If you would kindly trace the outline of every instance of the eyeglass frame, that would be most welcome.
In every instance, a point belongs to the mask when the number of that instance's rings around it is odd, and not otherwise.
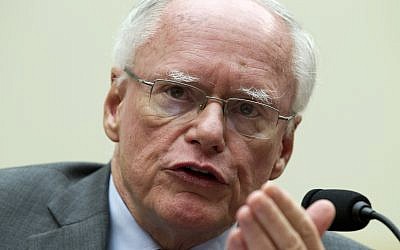
[[[260,102],[242,98],[238,98],[232,97],[225,99],[207,95],[205,91],[195,86],[177,81],[165,79],[156,79],[152,81],[145,80],[139,77],[134,73],[127,67],[124,67],[124,71],[129,77],[138,82],[146,85],[151,87],[150,94],[150,99],[151,97],[152,90],[157,81],[163,81],[177,84],[194,88],[198,90],[203,93],[205,98],[204,103],[201,104],[199,110],[200,111],[205,109],[208,103],[208,100],[213,100],[218,102],[222,104],[223,115],[225,112],[226,103],[230,100],[242,100],[258,104],[276,111],[278,113],[278,117],[277,124],[279,120],[291,121],[296,115],[296,113],[289,116],[284,116],[280,114],[280,110],[270,105]],[[260,139],[268,139],[270,138],[255,137],[237,132],[246,137]]]

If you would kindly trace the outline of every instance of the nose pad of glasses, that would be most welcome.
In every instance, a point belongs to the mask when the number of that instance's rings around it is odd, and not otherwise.
[[[206,101],[202,103],[199,104],[198,112],[199,110],[199,112],[203,110],[204,110],[207,105],[208,100],[206,98]]]
[[[217,102],[221,104],[221,107],[224,115],[225,112],[226,100],[216,97],[210,96],[206,96],[204,101],[199,106],[199,111],[200,111],[204,110],[209,103],[210,102]]]

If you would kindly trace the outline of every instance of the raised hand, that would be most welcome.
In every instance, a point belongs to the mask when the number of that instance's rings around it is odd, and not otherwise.
[[[332,203],[326,200],[321,200],[315,203],[306,210],[300,206],[283,190],[275,185],[269,183],[262,186],[262,188],[251,193],[246,202],[237,212],[237,220],[240,225],[229,234],[227,245],[229,250],[240,250],[245,249],[249,250],[264,249],[324,249],[321,241],[321,237],[333,221],[335,213],[335,209]]]

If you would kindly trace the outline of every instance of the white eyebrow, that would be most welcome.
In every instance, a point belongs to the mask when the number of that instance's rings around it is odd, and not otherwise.
[[[263,89],[253,88],[255,87],[246,88],[242,87],[238,89],[240,90],[239,91],[244,93],[252,98],[252,100],[261,102],[267,104],[271,104],[273,103],[272,100],[273,99],[269,93],[267,93],[267,91]]]
[[[184,73],[183,72],[174,70],[168,73],[168,78],[169,76],[170,80],[186,83],[197,82],[199,82],[200,78]]]

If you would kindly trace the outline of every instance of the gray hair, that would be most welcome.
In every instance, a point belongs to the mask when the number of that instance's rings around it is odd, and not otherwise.
[[[292,112],[299,113],[304,110],[311,96],[316,77],[316,61],[314,49],[314,44],[311,36],[301,28],[288,10],[275,0],[252,0],[257,2],[269,10],[281,17],[290,30],[294,45],[293,52],[293,70],[296,83],[296,95],[292,108]],[[114,50],[114,64],[116,67],[123,68],[126,66],[133,66],[135,55],[135,50],[156,32],[164,9],[171,0],[141,0],[136,7],[131,10],[128,16],[123,22],[115,41]]]

